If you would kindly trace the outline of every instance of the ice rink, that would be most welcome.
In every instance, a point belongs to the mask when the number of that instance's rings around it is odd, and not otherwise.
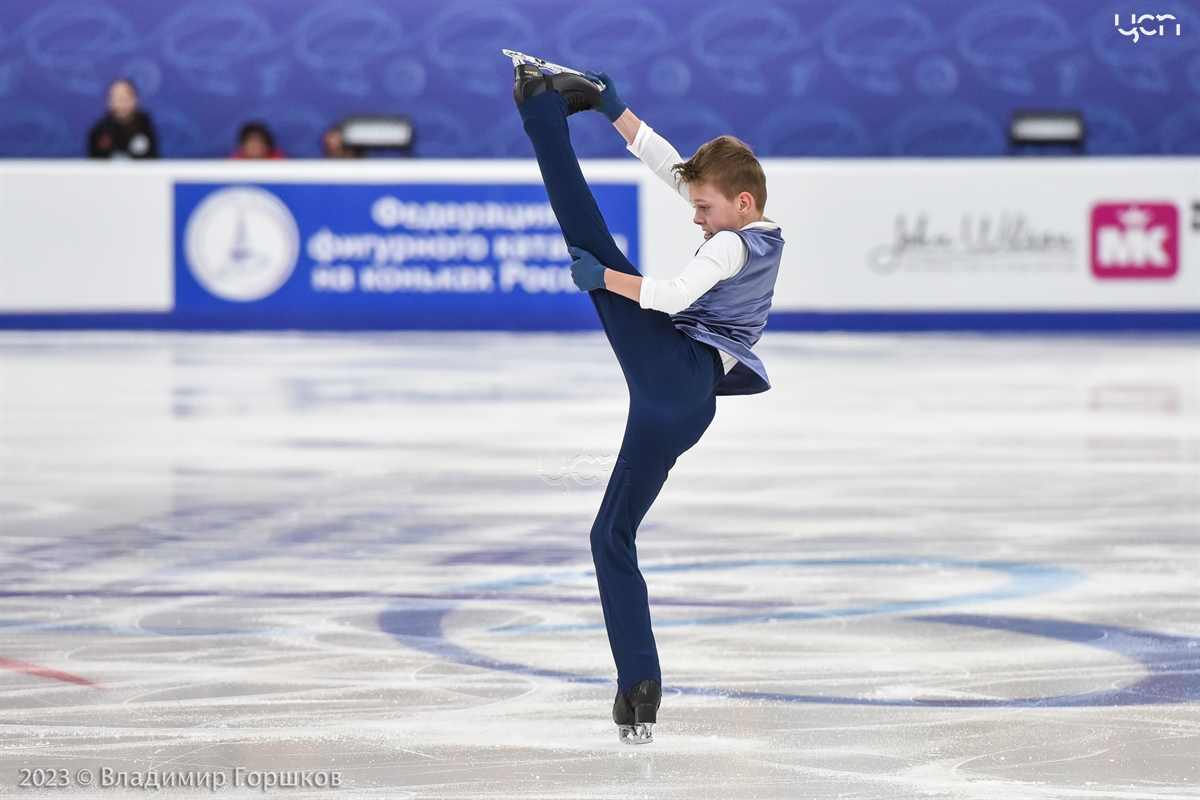
[[[638,535],[663,662],[665,694],[653,745],[621,746],[609,716],[615,683],[588,551],[588,531],[624,426],[625,394],[618,367],[601,334],[243,334],[4,333],[0,342],[2,797],[151,797],[142,781],[166,783],[159,796],[296,796],[462,798],[1198,798],[1200,787],[1200,345],[1195,338],[766,335],[759,347],[775,386],[763,396],[722,398],[709,434],[680,461]]]

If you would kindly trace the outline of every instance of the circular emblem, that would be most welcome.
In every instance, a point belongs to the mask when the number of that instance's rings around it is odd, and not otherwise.
[[[294,218],[284,203],[273,194],[260,188],[242,186],[217,190],[204,199],[191,214],[184,234],[185,256],[191,273],[204,288],[217,297],[238,302],[255,301],[271,295],[287,281],[296,265],[299,253],[299,232]]]

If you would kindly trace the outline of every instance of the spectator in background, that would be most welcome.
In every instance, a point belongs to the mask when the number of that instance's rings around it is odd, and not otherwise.
[[[238,136],[239,147],[230,158],[251,160],[258,159],[282,159],[287,157],[275,146],[274,137],[264,123],[257,121],[251,121],[243,125],[239,131]]]
[[[107,95],[108,112],[90,131],[88,137],[88,153],[90,158],[127,159],[154,159],[159,157],[157,137],[149,115],[139,108],[139,94],[130,79],[121,78],[114,81],[109,87]]]
[[[325,132],[322,138],[322,148],[325,157],[330,159],[347,158],[363,158],[366,154],[363,148],[345,145],[341,126],[334,126]]]

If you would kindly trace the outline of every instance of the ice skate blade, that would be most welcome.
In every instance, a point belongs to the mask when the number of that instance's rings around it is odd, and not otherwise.
[[[619,725],[619,738],[622,743],[630,745],[639,745],[653,742],[653,736],[652,731],[653,723],[636,723],[632,725]]]
[[[582,72],[535,57],[515,51],[505,49],[501,52],[512,59],[514,66],[520,66],[523,64],[531,64],[552,74],[560,74],[564,73],[578,75],[586,78],[587,76]]]

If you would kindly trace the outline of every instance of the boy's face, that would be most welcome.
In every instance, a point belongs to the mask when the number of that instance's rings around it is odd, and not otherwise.
[[[693,221],[702,228],[706,240],[720,230],[737,230],[754,221],[761,215],[756,215],[753,198],[748,192],[744,192],[731,199],[727,197],[709,183],[688,184],[690,198],[695,208]]]

